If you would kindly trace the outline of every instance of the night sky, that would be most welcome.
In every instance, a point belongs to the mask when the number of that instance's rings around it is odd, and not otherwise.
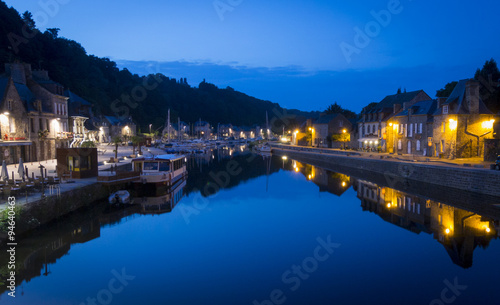
[[[105,1],[49,0],[6,0],[7,4],[20,12],[31,11],[39,29],[60,28],[60,35],[81,43],[88,53],[101,57],[108,57],[135,73],[159,72],[174,78],[187,77],[189,85],[196,86],[204,79],[221,87],[229,86],[253,96],[279,103],[284,107],[305,110],[322,110],[335,101],[347,108],[357,111],[371,102],[378,102],[386,95],[395,93],[400,86],[410,91],[423,89],[431,96],[448,82],[473,77],[475,70],[491,57],[500,60],[500,47],[498,14],[500,7],[500,1],[362,0],[358,1],[234,0]]]

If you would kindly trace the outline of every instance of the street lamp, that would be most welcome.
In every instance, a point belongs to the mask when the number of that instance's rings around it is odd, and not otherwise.
[[[345,143],[347,139],[346,138],[346,134],[347,130],[345,129],[342,130],[343,136],[343,145],[344,143],[343,147],[344,146],[343,148],[345,151],[346,147]]]

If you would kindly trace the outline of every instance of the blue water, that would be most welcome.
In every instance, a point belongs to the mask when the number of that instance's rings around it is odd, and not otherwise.
[[[267,176],[265,162],[259,159],[244,170],[260,167],[260,175],[249,176],[244,173],[230,177],[232,184],[211,196],[205,197],[191,186],[208,177],[212,165],[206,164],[202,174],[192,168],[187,194],[171,212],[158,215],[130,213],[117,222],[107,224],[103,216],[97,216],[97,236],[83,242],[71,241],[66,249],[47,265],[38,265],[36,272],[44,273],[47,267],[48,275],[35,275],[17,287],[15,300],[4,293],[0,300],[2,304],[215,304],[500,304],[500,241],[492,237],[487,248],[476,247],[473,252],[473,265],[466,269],[454,263],[441,243],[428,233],[417,234],[385,221],[374,213],[363,211],[356,191],[351,187],[340,196],[320,191],[318,186],[301,172],[293,171],[291,160],[284,161],[274,158]],[[27,253],[41,247],[36,239],[47,239],[48,243],[41,243],[51,252],[59,234],[69,234],[65,225],[60,228],[38,233],[26,246]],[[445,281],[459,284],[459,290],[449,289]],[[116,274],[123,272],[125,276],[117,280]],[[38,259],[43,260],[42,255],[38,252]]]

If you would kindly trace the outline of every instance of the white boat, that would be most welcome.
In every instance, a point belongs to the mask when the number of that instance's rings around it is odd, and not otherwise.
[[[155,196],[165,191],[181,179],[186,179],[187,175],[186,162],[186,157],[183,155],[177,155],[169,154],[150,157],[144,157],[133,159],[132,162],[133,171],[140,172],[140,179],[134,182],[136,190],[144,196],[145,195]]]
[[[272,149],[270,145],[267,143],[266,143],[262,145],[257,147],[258,151],[262,153],[271,153]]]
[[[114,193],[109,196],[109,203],[112,204],[129,204],[131,200],[130,199],[130,194],[128,191],[124,190],[121,190]]]

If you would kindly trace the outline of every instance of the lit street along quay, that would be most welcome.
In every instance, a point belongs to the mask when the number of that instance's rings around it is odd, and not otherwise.
[[[7,285],[2,285],[1,304],[211,304],[497,304],[499,297],[500,249],[499,234],[500,209],[494,205],[472,199],[465,201],[456,200],[443,189],[439,198],[418,194],[418,188],[397,184],[391,187],[376,176],[357,177],[331,171],[289,158],[252,154],[244,149],[225,148],[188,158],[188,179],[165,200],[158,202],[151,198],[136,198],[131,206],[110,206],[106,201],[66,216],[17,241],[16,254],[16,298],[9,297]],[[0,253],[2,281],[7,281],[9,255],[4,249]]]

